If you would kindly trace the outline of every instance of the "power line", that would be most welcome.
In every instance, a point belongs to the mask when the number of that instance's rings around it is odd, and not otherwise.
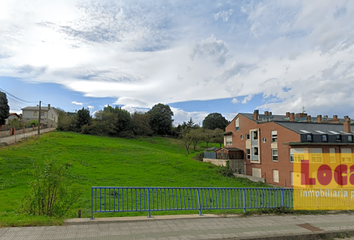
[[[0,92],[1,91],[5,93],[9,96],[10,96],[9,98],[14,101],[21,103],[23,102],[28,103],[36,103],[38,102],[33,102],[27,101],[15,96],[12,94],[0,88]]]

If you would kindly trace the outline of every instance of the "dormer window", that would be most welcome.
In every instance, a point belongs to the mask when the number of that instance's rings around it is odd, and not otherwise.
[[[306,134],[306,141],[311,142],[313,141],[313,137],[312,134]]]
[[[328,138],[326,134],[324,134],[320,137],[322,138],[322,142],[327,142],[328,140]]]
[[[336,135],[336,142],[341,142],[341,135]]]
[[[348,142],[353,142],[353,135],[348,135]]]

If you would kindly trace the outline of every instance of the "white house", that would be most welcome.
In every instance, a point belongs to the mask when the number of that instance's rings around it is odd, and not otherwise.
[[[58,122],[58,114],[56,110],[48,104],[48,107],[41,107],[41,120],[40,122],[48,127],[55,127],[56,129]],[[39,117],[39,106],[36,106],[32,107],[28,107],[22,108],[22,120],[25,124],[34,120],[38,121]]]

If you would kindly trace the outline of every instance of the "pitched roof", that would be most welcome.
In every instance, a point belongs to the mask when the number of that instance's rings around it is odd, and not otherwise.
[[[291,130],[300,134],[307,134],[305,133],[318,134],[336,135],[341,134],[350,134],[345,132],[342,124],[319,123],[301,122],[285,122],[279,121],[275,123],[277,124]],[[352,133],[354,133],[353,130]]]
[[[22,110],[33,111],[37,111],[39,110],[39,106],[29,106],[21,109]],[[42,111],[48,111],[48,107],[43,107],[42,105],[41,110]]]

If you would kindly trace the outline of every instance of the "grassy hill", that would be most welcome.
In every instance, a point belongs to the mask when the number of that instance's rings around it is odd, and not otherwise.
[[[41,136],[40,139],[32,138],[16,145],[0,148],[0,226],[36,224],[55,224],[56,220],[43,217],[36,217],[17,213],[20,202],[28,188],[28,181],[32,176],[27,170],[33,168],[34,162],[49,160],[64,162],[72,161],[73,165],[70,174],[72,181],[81,185],[85,192],[80,198],[74,209],[70,211],[67,217],[76,217],[77,210],[81,209],[84,217],[89,217],[90,209],[90,186],[132,186],[211,187],[240,187],[249,186],[247,181],[240,181],[232,177],[226,177],[219,173],[219,167],[192,159],[193,153],[188,155],[179,140],[159,137],[134,139],[134,140],[83,135],[74,133],[52,132]],[[206,146],[202,144],[198,146],[197,150],[202,151]],[[114,216],[129,215],[124,212]]]

